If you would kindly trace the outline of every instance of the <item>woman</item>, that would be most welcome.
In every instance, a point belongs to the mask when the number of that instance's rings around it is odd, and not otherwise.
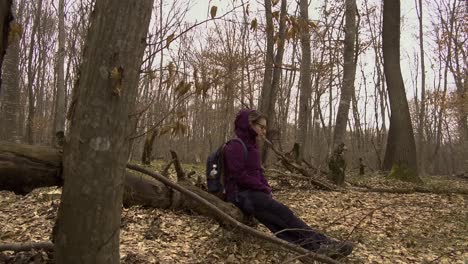
[[[334,258],[339,258],[350,254],[353,248],[353,244],[349,242],[340,242],[330,238],[325,235],[315,231],[300,219],[285,205],[272,198],[271,189],[263,174],[263,170],[261,166],[261,156],[257,145],[257,141],[261,140],[265,137],[267,121],[265,116],[254,110],[241,110],[237,115],[235,122],[235,133],[237,137],[243,141],[247,148],[247,160],[245,157],[244,148],[240,142],[233,140],[227,143],[224,150],[226,198],[228,201],[233,203],[238,207],[246,214],[254,217],[278,237],[291,243],[297,244],[308,250],[327,255]]]

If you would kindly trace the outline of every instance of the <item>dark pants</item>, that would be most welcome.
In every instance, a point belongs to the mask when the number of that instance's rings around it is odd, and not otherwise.
[[[277,201],[267,194],[262,192],[249,190],[239,192],[237,196],[237,200],[233,203],[242,210],[245,214],[254,216],[257,220],[263,224],[279,238],[301,246],[306,249],[314,251],[318,249],[322,243],[327,243],[330,239],[326,236],[314,230],[296,216],[294,214],[287,206]]]

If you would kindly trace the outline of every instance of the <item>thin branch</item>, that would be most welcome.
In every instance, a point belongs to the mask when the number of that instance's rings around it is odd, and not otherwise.
[[[305,176],[308,177],[310,182],[326,190],[327,190],[331,191],[336,189],[335,187],[327,183],[322,182],[316,179],[312,178],[306,170],[293,162],[288,158],[273,145],[272,142],[265,138],[265,141],[271,148],[281,159],[282,160]]]
[[[162,42],[166,41],[166,44],[161,47],[162,48],[157,49],[153,52],[145,59],[143,60],[142,64],[143,64],[153,56],[155,56],[157,53],[166,48],[170,45],[170,43],[177,39],[189,31],[196,27],[206,23],[213,20],[219,20],[223,18],[229,14],[233,12],[240,7],[244,6],[246,4],[242,4],[240,5],[235,7],[226,13],[221,16],[207,19],[203,21],[196,23],[193,25],[189,27],[177,35],[172,38],[170,42],[167,41],[170,37],[165,38]],[[157,43],[160,44],[160,43],[161,42]]]
[[[158,128],[162,123],[165,120],[172,114],[173,114],[177,107],[189,97],[196,93],[194,93],[193,91],[193,93],[189,93],[184,96],[183,98],[178,100],[172,108],[167,112],[165,116],[164,116],[156,123],[145,131],[135,136],[131,136],[129,139],[129,140],[133,140],[140,137],[144,136],[148,133]]]

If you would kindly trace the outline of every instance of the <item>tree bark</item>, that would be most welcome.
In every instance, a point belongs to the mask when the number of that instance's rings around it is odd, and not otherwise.
[[[58,48],[57,55],[58,53],[57,68],[57,81],[55,102],[55,106],[54,129],[52,137],[54,140],[54,145],[60,146],[61,144],[59,135],[64,133],[65,129],[65,111],[66,113],[65,97],[66,89],[64,79],[64,68],[65,46],[65,30],[64,23],[65,17],[64,10],[65,0],[59,0],[58,17]]]
[[[285,32],[286,12],[286,1],[282,0],[280,18],[277,47],[277,52],[275,57],[274,48],[275,41],[272,11],[272,4],[270,0],[265,0],[266,32],[267,39],[266,40],[265,69],[263,83],[259,104],[259,110],[267,116],[267,137],[271,138],[271,136],[277,129],[276,124],[277,124],[275,107],[279,86],[279,82],[282,70],[281,67],[284,51]],[[265,163],[268,157],[268,148],[263,145],[262,152],[262,161]]]
[[[20,142],[20,122],[19,118],[20,110],[20,92],[19,81],[20,75],[19,71],[20,49],[21,27],[16,20],[12,21],[10,26],[12,29],[9,34],[8,40],[9,44],[7,51],[4,58],[2,77],[2,109],[1,113],[2,117],[2,139],[13,142]]]
[[[285,48],[286,29],[287,7],[287,0],[281,0],[281,8],[280,13],[278,34],[277,47],[274,62],[273,75],[271,87],[271,97],[268,104],[269,104],[268,108],[271,115],[269,124],[270,128],[268,129],[274,129],[278,130],[279,128],[277,127],[278,123],[276,109],[276,105],[283,69],[283,60]]]
[[[53,149],[48,147],[17,144],[9,142],[0,141],[0,189],[12,191],[19,194],[24,194],[28,193],[34,189],[40,187],[61,185],[61,154],[57,149]]]
[[[419,10],[418,14],[419,30],[419,43],[420,53],[421,75],[421,93],[419,114],[418,131],[418,150],[419,162],[418,167],[422,175],[425,171],[425,139],[424,130],[426,114],[426,83],[425,60],[424,45],[423,22],[423,7],[422,0],[418,0],[416,4],[417,10]]]
[[[310,100],[312,91],[311,82],[311,57],[310,34],[307,24],[309,18],[308,15],[308,0],[300,0],[300,21],[302,21],[300,29],[300,35],[302,58],[300,68],[300,83],[299,92],[300,90],[299,106],[298,129],[299,129],[297,141],[300,145],[300,159],[304,158],[304,150],[307,146],[309,136],[308,135],[308,120],[310,119],[311,113]]]
[[[26,128],[26,140],[29,144],[33,144],[34,140],[33,133],[34,122],[35,116],[35,95],[33,85],[35,78],[36,73],[36,69],[33,70],[33,60],[36,37],[37,32],[40,25],[40,16],[42,12],[42,6],[43,0],[38,0],[37,5],[37,10],[35,15],[34,13],[34,20],[31,32],[29,47],[28,55],[27,74],[27,81],[28,103],[28,114]]]
[[[0,57],[0,95],[2,90],[1,87],[2,78],[1,77],[1,72],[4,55],[8,45],[8,37],[10,22],[12,19],[11,8],[12,4],[12,0],[4,0],[0,2]]]
[[[404,85],[401,72],[400,63],[400,1],[384,0],[383,17],[383,46],[384,70],[390,102],[391,113],[389,133],[384,161],[384,169],[391,170],[390,176],[394,176],[402,180],[421,182],[418,171],[415,142]]]
[[[352,96],[355,89],[354,85],[356,69],[355,53],[356,35],[357,28],[356,21],[356,0],[346,0],[345,3],[346,7],[345,16],[345,32],[344,55],[343,80],[343,85],[341,91],[340,100],[336,119],[333,142],[334,154],[339,153],[338,149],[341,144],[345,144],[344,140],[346,133],[346,129],[348,121],[349,111]],[[344,172],[344,168],[340,168],[337,170],[330,170],[330,176],[334,183],[338,185],[343,185],[345,176]],[[330,164],[335,164],[329,168],[336,167],[339,162],[340,157],[333,155],[330,160]],[[343,162],[345,158],[341,157]],[[339,170],[342,173],[338,173]]]
[[[266,27],[266,41],[265,64],[265,69],[262,88],[261,95],[259,99],[259,110],[264,112],[264,114],[270,114],[264,111],[267,109],[266,105],[270,102],[268,101],[271,96],[271,86],[273,75],[274,51],[274,29],[272,13],[272,9],[271,0],[264,0],[265,5]]]
[[[357,27],[356,24],[356,0],[346,0],[345,3],[346,7],[345,16],[345,29],[344,52],[343,82],[336,120],[333,142],[334,148],[345,141],[344,138],[346,134],[346,130],[350,105],[352,96],[354,93],[354,85],[356,68],[355,59],[355,43]]]
[[[129,115],[133,109],[137,93],[140,67],[145,46],[145,42],[153,4],[153,0],[125,1],[97,0],[91,15],[91,23],[86,42],[86,49],[80,71],[79,91],[71,123],[69,142],[65,142],[63,166],[64,184],[58,216],[57,231],[54,238],[55,244],[55,253],[54,260],[58,263],[119,263],[119,232],[124,184],[125,166],[129,151],[129,138],[132,128]]]
[[[153,150],[154,142],[158,133],[158,129],[154,129],[154,130],[146,134],[143,149],[142,158],[141,160],[142,164],[146,165],[150,165],[153,158],[152,154],[153,152]]]

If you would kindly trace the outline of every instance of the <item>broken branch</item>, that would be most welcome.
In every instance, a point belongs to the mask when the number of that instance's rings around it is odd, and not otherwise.
[[[45,242],[36,242],[16,243],[12,243],[0,244],[0,252],[5,251],[12,251],[16,252],[25,251],[29,251],[33,249],[38,250],[40,250],[53,251],[54,247],[53,243],[48,241],[43,241]]]

